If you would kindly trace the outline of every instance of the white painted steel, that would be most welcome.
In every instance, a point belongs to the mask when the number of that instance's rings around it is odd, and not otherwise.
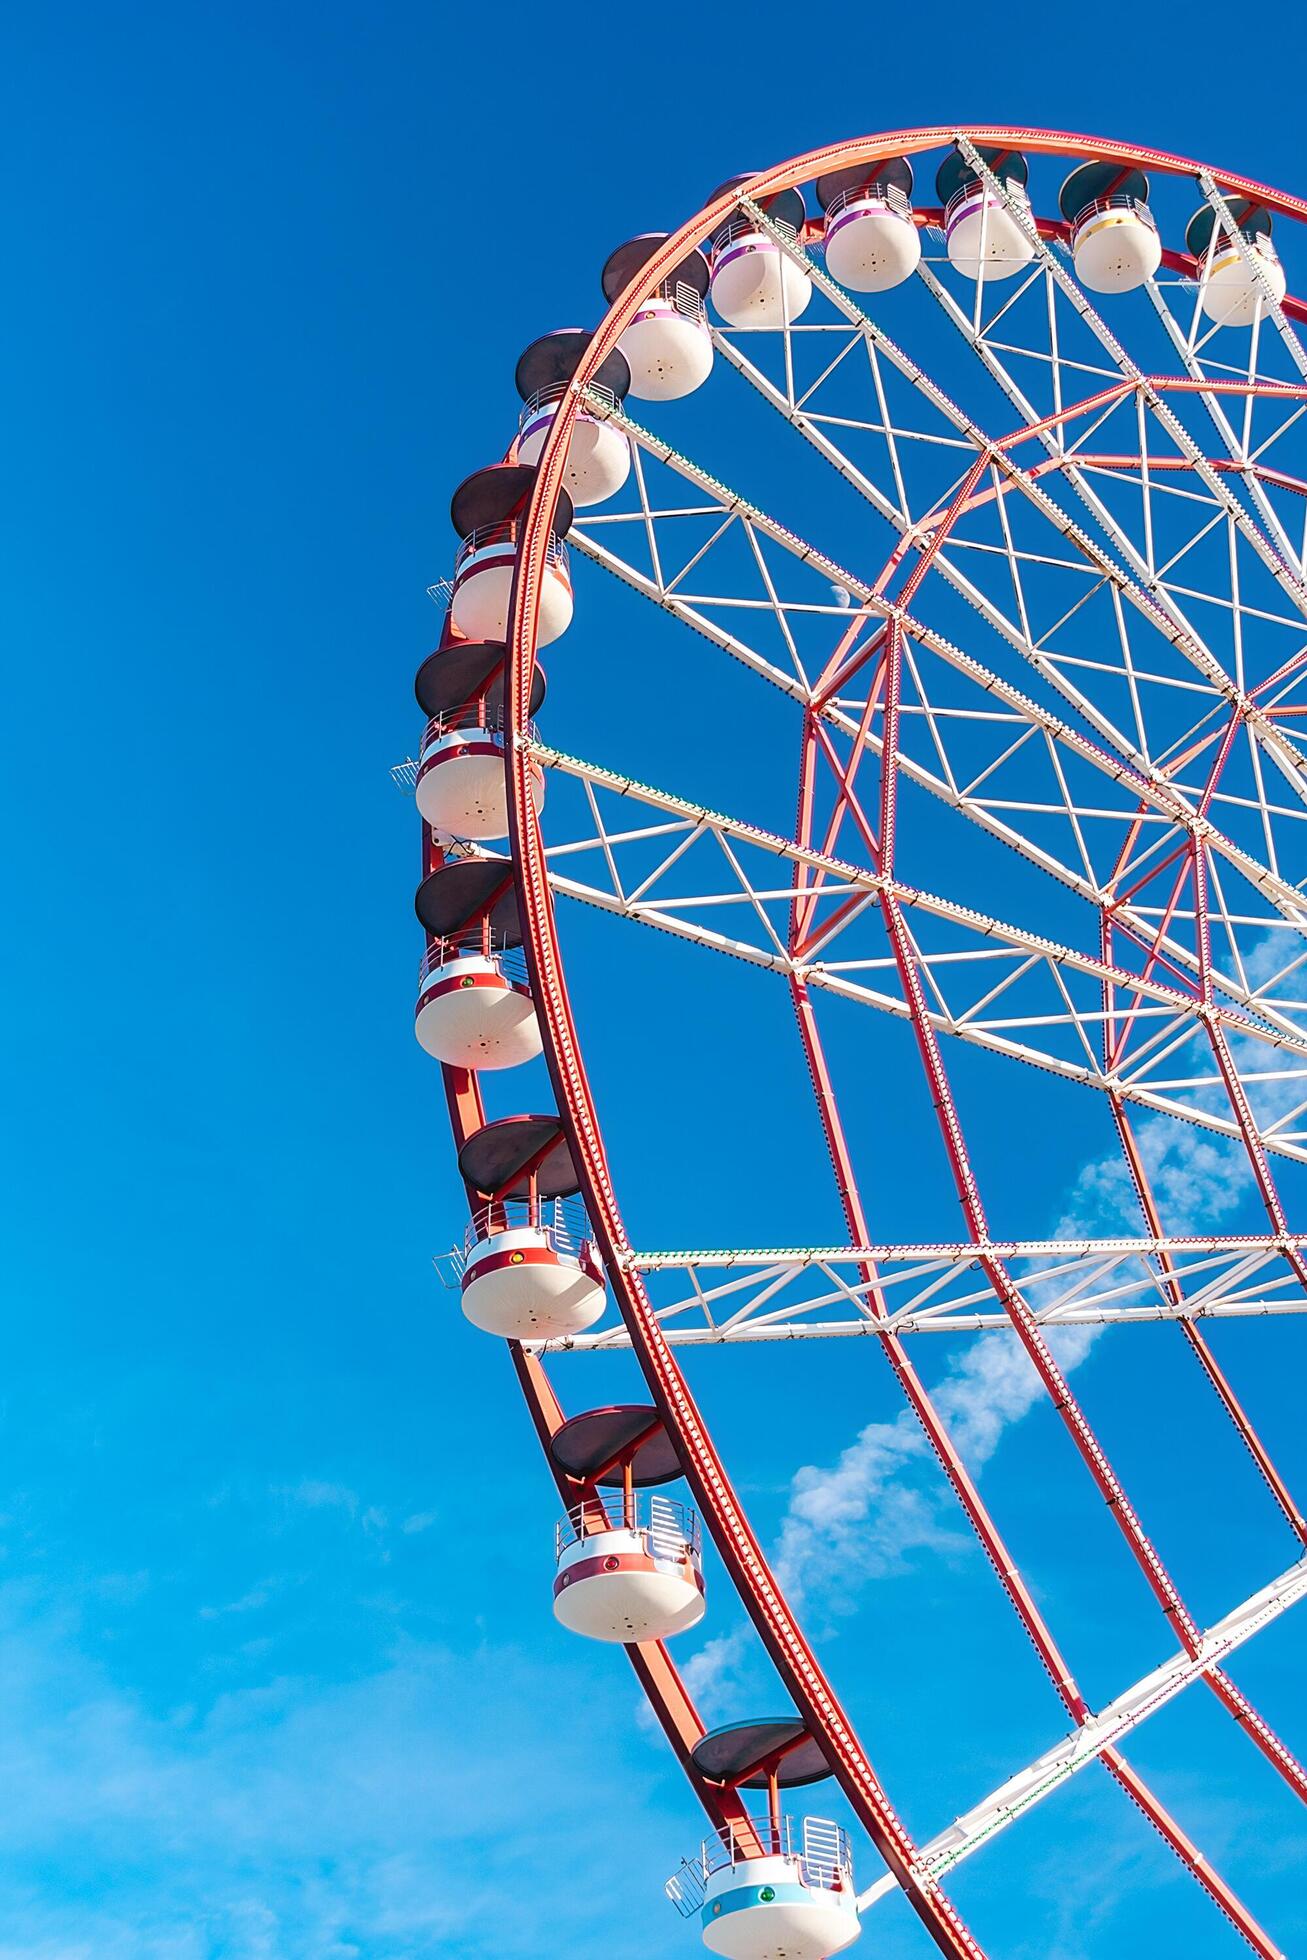
[[[1171,1700],[1197,1676],[1217,1663],[1307,1595],[1307,1560],[1301,1560],[1240,1605],[1203,1635],[1196,1656],[1182,1651],[1130,1687],[1087,1722],[1074,1730],[920,1849],[919,1867],[936,1878],[976,1851]],[[859,1895],[858,1904],[862,1911],[897,1888],[887,1875]]]
[[[1010,1320],[995,1309],[982,1261],[1003,1260],[1018,1273],[1035,1322],[1042,1326],[1130,1324],[1168,1320],[1293,1316],[1307,1312],[1307,1300],[1291,1261],[1307,1250],[1307,1238],[1263,1237],[1009,1242],[631,1253],[631,1269],[676,1278],[690,1290],[656,1305],[665,1339],[677,1346],[986,1331],[1012,1332]],[[617,1324],[563,1344],[578,1351],[627,1345],[626,1329]]]

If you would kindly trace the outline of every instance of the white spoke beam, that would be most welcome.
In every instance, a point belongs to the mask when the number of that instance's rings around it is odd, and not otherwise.
[[[1230,1653],[1282,1615],[1307,1593],[1307,1560],[1301,1560],[1209,1629],[1202,1637],[1196,1657],[1182,1651],[1138,1682],[1012,1778],[921,1848],[916,1869],[936,1881],[1097,1758],[1203,1674],[1215,1668]],[[861,1912],[896,1889],[896,1880],[887,1874],[858,1896]]]
[[[1124,821],[1135,799],[1191,835],[1199,835],[1295,926],[1307,931],[1307,902],[1302,893],[1220,832],[1207,817],[1200,815],[1175,779],[1144,759],[1104,748],[1061,721],[927,625],[876,595],[871,585],[812,546],[598,396],[586,397],[589,410],[621,427],[634,444],[717,499],[723,512],[745,518],[752,529],[819,575],[826,585],[845,589],[870,618],[900,617],[906,635],[976,691],[976,702],[997,703],[1112,784],[1124,799],[1119,814]],[[574,525],[568,539],[578,550],[802,704],[811,706],[811,694],[799,680],[708,616],[704,606],[724,604],[722,599],[701,597],[692,603],[683,595],[665,589],[587,531],[583,521]],[[1081,866],[1063,860],[975,800],[957,794],[949,783],[900,750],[895,759],[900,772],[1095,905],[1109,896],[1086,879]],[[858,718],[831,702],[820,707],[822,718],[879,756],[883,745],[873,729],[861,730]],[[835,604],[786,608],[823,614],[846,624],[850,614]],[[1013,468],[1007,458],[995,452],[1004,470]],[[736,606],[746,620],[750,609]]]
[[[699,836],[709,834],[756,848],[767,856],[811,870],[827,897],[892,895],[913,911],[961,931],[968,946],[1004,947],[1099,984],[1110,984],[1126,998],[1117,1019],[1139,1019],[1143,1002],[1174,1016],[1178,1027],[1197,1025],[1208,1011],[1231,1032],[1307,1058],[1307,1034],[1272,1006],[1250,996],[1247,1014],[1217,1005],[1209,1009],[1181,991],[944,898],[833,857],[532,741],[528,747],[544,766],[658,811]],[[593,844],[589,839],[549,846],[551,879],[559,892],[781,972],[802,974],[808,983],[903,1014],[907,1011],[900,995],[872,994],[838,964],[790,956],[704,927],[681,916],[681,910],[696,903],[694,894],[628,899],[571,875],[570,862]],[[937,1013],[934,1023],[946,1032],[1034,1060],[1071,1078],[1105,1088],[1108,1080],[1096,1061],[1077,1062],[1001,1040],[995,1028]],[[1060,993],[1051,1021],[1094,1028],[1102,1023],[1099,1000],[1076,1011]],[[756,905],[761,895],[747,883],[737,858],[732,860],[740,884],[737,892],[702,895],[698,903]],[[1224,1120],[1170,1103],[1171,1111],[1220,1129]],[[784,886],[769,896],[787,906],[796,894]],[[1126,1080],[1119,1085],[1127,1095],[1142,1093],[1138,1084]],[[610,830],[603,840],[610,853],[620,841]],[[1237,985],[1221,978],[1222,991],[1238,995]],[[1135,922],[1144,937],[1153,936],[1147,924]],[[993,980],[985,981],[985,995],[993,992]],[[646,877],[643,892],[656,882]]]

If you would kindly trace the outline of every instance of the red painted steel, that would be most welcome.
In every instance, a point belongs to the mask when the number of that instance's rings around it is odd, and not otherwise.
[[[979,1262],[1149,1585],[1189,1654],[1200,1652],[1200,1633],[1004,1263],[987,1255]],[[864,751],[860,743],[842,765],[826,730],[811,716],[808,725],[839,785],[840,806],[853,815],[874,868],[891,876],[897,791],[898,683],[904,617],[934,558],[959,516],[968,509],[989,455],[983,449],[937,522],[898,598],[902,609],[889,621],[882,700],[881,834],[878,842],[852,793],[852,779]],[[938,1039],[929,1017],[912,944],[896,892],[881,890],[879,901],[968,1232],[977,1244],[988,1241],[990,1235]],[[1155,939],[1160,945],[1190,870],[1194,881],[1205,1027],[1275,1232],[1288,1229],[1223,1028],[1214,1024],[1215,997],[1210,974],[1210,924],[1205,882],[1206,850],[1191,839],[1172,855],[1184,860]],[[1307,1801],[1307,1772],[1222,1670],[1210,1668],[1202,1677],[1302,1801]],[[997,447],[1007,451],[1039,431],[1124,396],[1140,384],[1129,380],[1103,388],[1087,400],[1009,434]],[[1203,820],[1240,723],[1236,708],[1214,760],[1196,814]],[[1282,1484],[1245,1416],[1239,1430],[1278,1494]],[[883,594],[908,548],[905,540],[896,547],[874,589]],[[1160,377],[1148,384],[1192,392],[1199,383]],[[822,699],[842,655],[839,649],[817,685]],[[1297,1254],[1286,1254],[1301,1280],[1307,1281],[1307,1263]],[[1305,392],[1298,383],[1269,389],[1299,400]],[[1249,384],[1216,384],[1246,394]],[[1238,1406],[1231,1396],[1225,1405],[1233,1417]],[[1147,874],[1157,878],[1170,859]]]
[[[914,1869],[915,1851],[775,1583],[636,1276],[623,1266],[626,1242],[577,1042],[555,938],[553,910],[525,753],[517,743],[527,724],[541,577],[566,456],[570,419],[559,416],[547,440],[522,540],[513,600],[507,696],[514,747],[507,764],[512,853],[518,876],[527,957],[551,1074],[596,1233],[636,1354],[656,1403],[678,1441],[686,1473],[725,1564],[799,1712],[820,1739],[847,1794],[941,1951],[961,1955],[981,1951],[939,1889]],[[952,126],[901,132],[822,148],[758,176],[749,189],[760,196],[823,172],[946,145],[957,135],[1041,154],[1067,153],[1195,176],[1201,166],[1188,160],[1099,138],[1021,129]],[[1168,1616],[1189,1646],[1198,1634],[1003,1264],[987,1253],[981,1263]],[[896,1338],[883,1337],[893,1366],[1059,1692],[1078,1721],[1086,1706]],[[892,891],[879,895],[972,1237],[985,1235],[984,1215],[920,988],[907,929]],[[579,391],[613,347],[639,304],[695,242],[725,217],[736,200],[726,193],[671,236],[609,312],[591,342],[572,385]],[[1106,1765],[1251,1944],[1267,1960],[1277,1960],[1278,1950],[1116,1751],[1108,1750]],[[868,1242],[835,1103],[806,999],[796,999],[821,1109],[852,1231]],[[663,1650],[632,1656],[671,1743],[681,1757],[698,1721]],[[515,1348],[514,1359],[537,1427],[544,1438],[561,1418],[538,1361]],[[1213,173],[1222,189],[1302,222],[1307,204],[1232,174]],[[1246,1138],[1269,1214],[1281,1231],[1279,1203],[1248,1114]],[[886,713],[894,713],[901,628],[886,634]],[[466,1134],[466,1086],[446,1070],[456,1134]],[[1229,1068],[1231,1105],[1242,1095],[1220,1028],[1208,1024],[1219,1064]],[[881,836],[892,852],[893,791],[882,786]],[[871,829],[846,784],[842,802],[867,836]],[[1240,1721],[1257,1720],[1233,1690]],[[1181,255],[1167,255],[1184,270],[1192,264]],[[713,1792],[698,1792],[709,1809]]]
[[[526,953],[550,1070],[596,1233],[633,1346],[657,1405],[678,1440],[686,1475],[728,1572],[798,1710],[819,1738],[851,1803],[941,1952],[977,1956],[979,1947],[938,1885],[917,1868],[915,1846],[894,1810],[782,1595],[740,1507],[637,1275],[626,1270],[623,1255],[628,1250],[584,1073],[555,943],[553,909],[534,802],[529,791],[529,757],[515,739],[527,722],[544,554],[566,460],[570,423],[557,416],[540,457],[535,491],[526,521],[513,596],[507,697],[514,744],[508,767],[511,847],[519,875]],[[635,311],[642,286],[652,289],[676,261],[667,245],[647,264],[642,281],[616,302],[592,341],[572,385],[582,387]],[[724,213],[734,200],[725,196],[716,203]],[[676,239],[694,242],[688,226]]]
[[[898,1336],[883,1334],[881,1343],[1020,1619],[1078,1726],[1092,1714],[1061,1659],[1050,1631],[1000,1539],[997,1528],[969,1478],[923,1385],[916,1378]],[[1114,1748],[1103,1751],[1103,1763],[1243,1937],[1266,1960],[1279,1952],[1257,1921],[1186,1836],[1145,1783]],[[851,1244],[873,1244],[870,1225],[861,1201],[807,989],[794,978],[791,983],[802,1038],[843,1205]],[[805,730],[797,835],[799,843],[809,842],[817,748],[833,766],[836,758],[821,724],[810,714]],[[1263,1738],[1294,1762],[1254,1711],[1248,1711],[1265,1736],[1250,1726],[1250,1734],[1283,1771],[1284,1767]],[[882,782],[883,822],[892,828],[894,800],[892,771],[886,770]],[[874,1289],[867,1297],[879,1317],[886,1311],[875,1286],[875,1268],[863,1268],[863,1280]],[[1224,1701],[1227,1678],[1212,1669],[1213,1686]],[[856,750],[840,782],[843,796],[859,754]],[[886,708],[885,753],[894,754]],[[864,829],[869,850],[876,862],[876,840]]]
[[[638,1277],[623,1263],[627,1245],[584,1073],[555,945],[552,903],[525,751],[515,745],[509,764],[511,842],[521,874],[520,901],[529,969],[550,1068],[592,1221],[617,1301],[651,1393],[678,1445],[685,1473],[720,1556],[798,1711],[822,1742],[832,1767],[855,1811],[942,1953],[978,1957],[983,1952],[935,1881],[918,1869],[915,1845],[896,1814],[810,1646],[801,1633],[740,1506]],[[560,418],[547,441],[517,580],[509,661],[511,714],[516,728],[519,707],[528,705],[539,589],[532,581],[531,540],[537,513],[560,483],[566,456],[566,426]]]

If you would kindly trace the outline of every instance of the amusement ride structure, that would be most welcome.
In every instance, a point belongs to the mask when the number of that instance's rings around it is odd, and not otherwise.
[[[820,1960],[853,1944],[885,1895],[900,1889],[941,1953],[983,1953],[945,1890],[946,1874],[1089,1764],[1101,1764],[1259,1956],[1281,1950],[1120,1750],[1129,1731],[1187,1687],[1214,1696],[1273,1774],[1307,1802],[1307,1774],[1230,1673],[1235,1650],[1307,1591],[1307,1522],[1257,1423],[1256,1384],[1233,1381],[1219,1357],[1220,1321],[1307,1308],[1307,1237],[1280,1194],[1307,1156],[1307,451],[1307,359],[1285,273],[1307,202],[1184,159],[1111,141],[1024,129],[936,127],[849,141],[725,183],[675,232],[630,238],[603,263],[601,325],[542,334],[518,360],[519,432],[452,495],[457,547],[440,642],[416,676],[427,725],[417,760],[400,768],[423,820],[417,1039],[440,1065],[469,1212],[460,1291],[468,1322],[504,1341],[559,1494],[554,1613],[574,1633],[622,1645],[706,1821],[706,1839],[667,1890],[727,1960]],[[787,1600],[686,1379],[698,1345],[860,1339],[880,1346],[1061,1705],[1065,1738],[927,1843],[911,1838]],[[560,898],[767,972],[790,997],[844,1216],[844,1243],[646,1253],[628,1240],[563,967]],[[1018,1343],[1159,1612],[1172,1658],[1097,1709],[1088,1702],[917,1366],[918,1337],[993,1328]],[[773,830],[553,747],[539,650],[563,639],[587,601],[574,572],[621,581],[636,631],[695,634],[703,660],[735,664],[792,722],[797,822]],[[1205,1379],[1293,1539],[1294,1562],[1206,1627],[1191,1612],[1059,1361],[1059,1328],[1163,1321]],[[1041,1070],[1114,1137],[1137,1223],[1126,1235],[1004,1239],[992,1231],[955,1079],[976,1054],[1007,1074]],[[963,1225],[956,1242],[898,1243],[865,1203],[848,1109],[866,1083],[842,1079],[823,1025],[832,996],[910,1029]],[[705,1618],[704,1538],[751,1621],[786,1711],[706,1732],[667,1644]],[[1153,1155],[1158,1127],[1187,1126],[1244,1179],[1264,1227],[1201,1237],[1170,1222]],[[811,537],[749,495],[757,456],[780,447],[829,483],[830,533]],[[856,1859],[844,1828],[783,1804],[783,1792],[833,1777],[869,1843]],[[626,1356],[640,1399],[586,1407],[585,1355]],[[974,867],[1003,859],[993,910],[977,909]],[[524,1114],[514,1070],[548,1076]],[[566,1370],[582,1409],[566,1417],[553,1382]],[[703,402],[731,399],[720,433]]]

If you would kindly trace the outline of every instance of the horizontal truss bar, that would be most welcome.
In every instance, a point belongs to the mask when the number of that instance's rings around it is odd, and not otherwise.
[[[674,1347],[867,1337],[885,1334],[1012,1332],[1010,1319],[1004,1313],[978,1313],[929,1319],[910,1316],[888,1325],[869,1317],[847,1322],[782,1322],[755,1327],[747,1322],[736,1328],[664,1328],[664,1338]],[[1160,1303],[1140,1309],[1073,1310],[1032,1316],[1039,1326],[1110,1325],[1167,1321],[1301,1315],[1307,1311],[1307,1302],[1216,1303],[1194,1311],[1180,1302],[1171,1308]],[[543,1344],[539,1352],[619,1351],[631,1345],[623,1328],[608,1334],[588,1334]]]
[[[1154,1256],[1165,1253],[1276,1252],[1307,1249],[1307,1235],[1222,1235],[1152,1238],[1055,1239],[826,1246],[715,1250],[632,1251],[624,1263],[632,1270],[653,1271],[685,1267],[728,1267],[739,1264],[808,1266],[813,1264],[931,1262],[965,1264],[978,1263],[988,1256],[1010,1260],[1031,1258],[1124,1255]]]
[[[1232,1031],[1307,1054],[1307,1034],[1277,1020],[1273,1003],[1247,996],[1247,1014],[1217,1005],[1207,1008],[1184,992],[926,890],[794,842],[782,836],[553,748],[533,738],[522,744],[542,766],[659,811],[681,823],[713,831],[819,873],[874,897],[887,892],[904,904],[973,933],[1162,1004],[1179,1015],[1200,1019],[1207,1013],[1227,1021]],[[595,837],[547,849],[550,859],[623,841],[596,831]],[[812,964],[767,956],[765,963],[812,978]],[[638,894],[616,908],[639,919]],[[1235,999],[1238,990],[1224,975],[1214,976],[1215,983]],[[1131,915],[1119,906],[1114,916],[1128,920]],[[600,894],[595,902],[607,902],[608,894]]]
[[[1136,999],[1147,998],[1159,1006],[1120,1012],[1133,1021],[1162,1011],[1175,1017],[1177,1034],[1195,1033],[1205,1021],[1228,1024],[1232,1036],[1250,1038],[1284,1054],[1307,1051],[1307,1038],[1270,1002],[1256,1001],[1253,1010],[1264,1018],[1260,1024],[1234,1008],[1207,1002],[926,892],[818,852],[525,739],[521,745],[545,766],[666,813],[684,832],[687,846],[701,831],[754,846],[775,857],[799,863],[872,899],[892,898],[913,909],[1024,952],[1050,967],[1063,996],[1056,1023],[1082,1028],[1096,1025],[1102,1009],[1076,1010],[1057,975],[1060,967],[1110,984]],[[660,905],[641,896],[661,876],[662,866],[631,896],[564,876],[557,868],[562,857],[602,849],[613,877],[612,847],[623,839],[606,835],[597,821],[595,836],[550,848],[549,882],[557,893],[774,972],[801,977],[805,983],[903,1019],[911,1012],[901,995],[875,991],[819,960],[796,959],[787,953],[773,929],[771,950],[691,922],[666,907],[682,902],[671,898]],[[935,1030],[1103,1093],[1111,1091],[1134,1103],[1222,1135],[1239,1135],[1235,1120],[1159,1092],[1146,1081],[1106,1071],[1088,1047],[1084,1063],[1009,1037],[995,1025],[931,1008],[927,1017]],[[1260,1133],[1265,1150],[1307,1162],[1307,1146],[1268,1127]],[[742,895],[759,911],[758,898],[731,857]],[[1233,991],[1223,976],[1221,991]]]
[[[934,1317],[907,1315],[900,1319],[881,1321],[870,1315],[851,1321],[804,1322],[789,1320],[756,1325],[746,1321],[735,1327],[678,1328],[664,1324],[664,1337],[671,1346],[716,1345],[930,1333],[1012,1332],[1011,1319],[1002,1312],[942,1315]],[[1270,1318],[1307,1314],[1307,1298],[1287,1301],[1215,1302],[1196,1308],[1180,1301],[1170,1306],[1159,1301],[1146,1307],[1033,1311],[1034,1322],[1039,1326],[1112,1325],[1167,1321],[1255,1317]],[[630,1345],[624,1328],[587,1334],[542,1344],[541,1352],[617,1351]]]
[[[665,1338],[679,1346],[936,1332],[1011,1331],[1010,1317],[990,1305],[989,1261],[1019,1264],[1036,1325],[1049,1327],[1284,1315],[1307,1313],[1307,1297],[1294,1266],[1307,1246],[1307,1237],[1229,1235],[1225,1237],[983,1242],[979,1244],[872,1246],[628,1253],[622,1264],[629,1272],[682,1274],[693,1290],[656,1310]],[[616,1349],[624,1344],[624,1329],[613,1326],[553,1344],[557,1351]],[[808,1272],[827,1284],[815,1297],[795,1297],[789,1290]],[[831,1307],[847,1310],[843,1319],[813,1318]],[[965,1290],[947,1294],[960,1278]]]

